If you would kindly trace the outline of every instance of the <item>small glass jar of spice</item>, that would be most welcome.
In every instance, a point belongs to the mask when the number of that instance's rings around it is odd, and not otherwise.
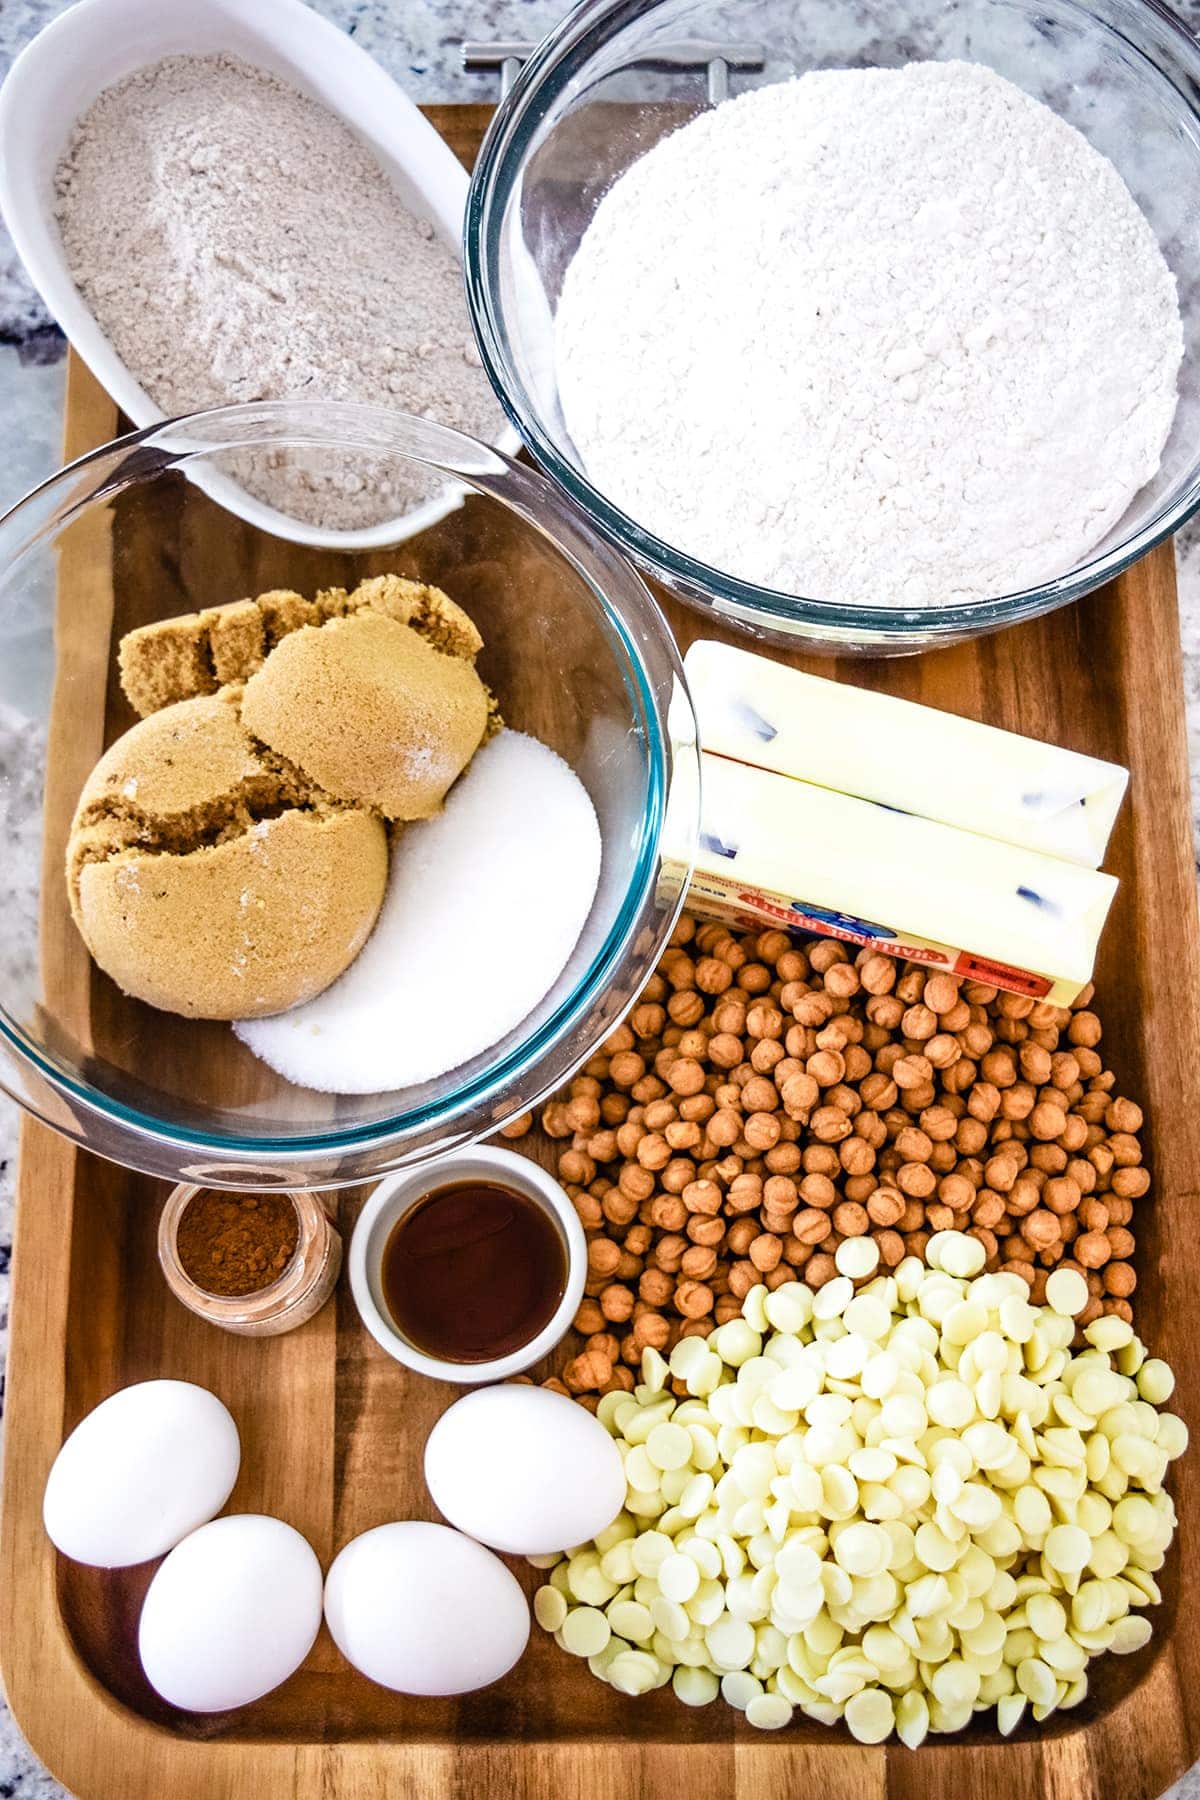
[[[181,1184],[168,1197],[159,1220],[158,1256],[168,1286],[182,1304],[207,1321],[237,1334],[261,1336],[276,1335],[302,1325],[324,1305],[334,1288],[342,1261],[342,1241],[317,1194],[279,1190],[227,1191]]]

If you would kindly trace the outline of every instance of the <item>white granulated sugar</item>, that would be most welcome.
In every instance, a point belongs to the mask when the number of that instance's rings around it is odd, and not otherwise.
[[[588,916],[600,876],[601,842],[594,807],[578,776],[551,750],[531,737],[506,729],[477,753],[436,817],[405,828],[393,853],[388,889],[372,936],[349,970],[316,999],[275,1017],[238,1023],[237,1036],[287,1080],[318,1090],[345,1094],[382,1092],[431,1080],[499,1042],[543,1001],[568,962]]]
[[[167,416],[231,402],[298,397],[369,402],[400,407],[488,439],[499,434],[503,418],[476,355],[456,252],[407,207],[369,148],[327,108],[266,72],[224,54],[174,56],[142,69],[104,92],[77,122],[57,174],[57,216],[71,274],[117,354]],[[279,508],[336,530],[370,524],[428,498],[432,484],[413,466],[364,462],[357,466],[275,455],[258,459],[244,485]]]
[[[986,68],[964,63],[917,63],[898,71],[825,71],[747,93],[706,113],[660,142],[620,177],[599,206],[565,278],[556,324],[559,383],[566,422],[593,483],[654,534],[716,567],[772,587],[834,601],[919,606],[999,595],[1066,572],[1099,542],[1157,468],[1173,416],[1183,343],[1175,284],[1150,227],[1113,166],[1056,114]]]

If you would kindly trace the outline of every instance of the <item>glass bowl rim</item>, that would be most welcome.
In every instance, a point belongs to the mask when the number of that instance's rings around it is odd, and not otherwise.
[[[678,648],[667,621],[638,572],[578,515],[541,473],[459,431],[394,409],[353,402],[286,400],[242,403],[177,416],[122,435],[79,456],[36,485],[0,515],[0,590],[31,555],[54,544],[67,526],[117,494],[226,451],[271,444],[404,455],[499,504],[552,545],[589,590],[621,658],[642,715],[646,792],[631,875],[613,921],[572,990],[534,1033],[450,1095],[374,1121],[330,1131],[282,1136],[210,1132],[163,1119],[102,1093],[46,1052],[0,1007],[0,1044],[73,1107],[172,1151],[270,1159],[284,1166],[306,1158],[403,1145],[408,1136],[453,1125],[517,1082],[555,1049],[599,998],[626,951],[644,906],[654,897],[659,847],[666,816],[669,760],[674,740],[695,742],[695,716]],[[642,626],[666,660],[672,690],[658,698],[633,625]],[[63,1131],[63,1122],[10,1083],[0,1058],[0,1088],[41,1121]],[[65,500],[22,541],[22,523],[63,489]],[[73,498],[71,490],[106,460],[115,464],[110,478]],[[536,1106],[567,1077],[561,1071],[522,1104]],[[663,944],[683,901],[682,886],[674,906],[664,909]],[[146,448],[164,453],[162,465],[145,471],[139,464]],[[515,1108],[484,1124],[474,1136],[497,1130]],[[668,705],[684,732],[667,730]],[[10,557],[4,548],[7,535],[18,539]],[[120,465],[128,458],[134,467],[123,479]],[[625,618],[615,595],[633,616]],[[424,454],[411,446],[424,440]]]
[[[543,425],[508,352],[499,297],[499,225],[529,148],[551,105],[613,36],[647,14],[645,0],[582,0],[536,46],[490,121],[471,178],[464,229],[464,278],[473,327],[481,358],[501,405],[542,468],[615,548],[636,558],[678,592],[719,613],[737,608],[765,627],[787,629],[799,623],[836,633],[871,631],[902,644],[915,629],[928,641],[996,630],[1065,606],[1120,575],[1153,547],[1179,530],[1200,508],[1200,455],[1179,493],[1128,537],[1062,575],[1034,586],[979,600],[925,607],[894,607],[807,597],[744,580],[692,556],[646,529],[597,489],[563,453]],[[1200,44],[1159,0],[1126,0],[1127,5],[1153,16],[1167,30],[1194,85],[1200,86]],[[1076,0],[1067,0],[1098,30],[1102,23]],[[1191,105],[1192,116],[1200,122],[1200,108]]]

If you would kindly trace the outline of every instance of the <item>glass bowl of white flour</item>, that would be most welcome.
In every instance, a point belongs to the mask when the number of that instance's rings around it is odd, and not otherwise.
[[[537,48],[496,118],[477,166],[467,215],[467,281],[478,343],[499,396],[534,455],[603,534],[679,597],[761,634],[886,654],[950,642],[1059,607],[1099,586],[1180,525],[1200,503],[1200,243],[1193,227],[1200,194],[1200,46],[1153,0],[962,0],[952,10],[917,0],[779,6],[775,0],[589,0]]]

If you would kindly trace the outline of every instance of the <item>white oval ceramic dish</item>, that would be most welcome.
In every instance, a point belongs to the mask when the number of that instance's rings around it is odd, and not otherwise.
[[[485,1144],[443,1157],[430,1166],[401,1171],[380,1181],[361,1213],[352,1236],[347,1260],[350,1288],[364,1325],[384,1350],[416,1373],[468,1386],[501,1381],[528,1368],[545,1356],[566,1334],[582,1299],[587,1269],[587,1247],[583,1229],[568,1195],[551,1175],[527,1157]],[[458,1182],[490,1180],[523,1193],[549,1213],[563,1237],[567,1263],[564,1294],[552,1318],[538,1335],[511,1354],[484,1362],[460,1363],[433,1357],[415,1347],[396,1329],[383,1295],[380,1276],[384,1248],[395,1221],[426,1195]]]
[[[229,52],[282,78],[329,108],[372,149],[409,208],[427,220],[459,257],[469,177],[453,152],[391,77],[350,38],[297,0],[80,0],[51,22],[16,59],[0,91],[0,207],[30,278],[73,346],[135,426],[144,429],[165,417],[114,350],[72,280],[54,216],[53,177],[75,121],[106,87],[168,55]],[[361,530],[332,532],[298,521],[254,499],[228,477],[192,471],[189,476],[212,498],[251,524],[290,541],[350,550],[382,546],[415,535],[448,515],[462,500],[454,487],[399,518]],[[508,427],[497,439],[497,447],[514,454],[520,440]]]

